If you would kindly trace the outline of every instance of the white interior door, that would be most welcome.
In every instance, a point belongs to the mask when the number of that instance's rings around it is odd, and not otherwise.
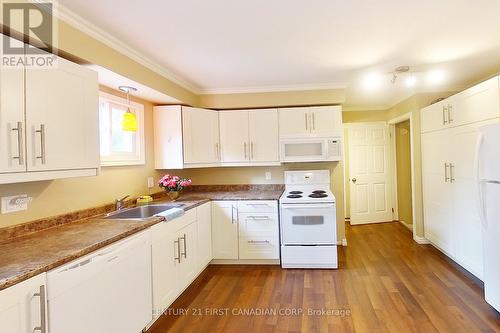
[[[272,109],[270,110],[257,110],[249,111],[249,124],[250,150],[251,160],[257,162],[279,162],[279,149],[278,126],[278,113],[277,109]]]
[[[360,224],[381,222],[393,220],[393,207],[391,171],[391,160],[389,126],[383,123],[368,123],[364,124],[357,124],[350,126],[348,130],[349,152],[349,171],[351,214],[351,224]]]
[[[219,112],[220,134],[222,162],[230,163],[231,162],[245,162],[249,160],[250,154],[248,124],[248,111],[237,110],[235,111],[223,111]]]

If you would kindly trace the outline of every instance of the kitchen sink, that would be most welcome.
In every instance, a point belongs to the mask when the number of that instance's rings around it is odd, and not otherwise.
[[[144,220],[174,208],[181,208],[184,204],[159,204],[153,205],[140,206],[132,208],[125,209],[107,214],[103,219],[124,220]]]

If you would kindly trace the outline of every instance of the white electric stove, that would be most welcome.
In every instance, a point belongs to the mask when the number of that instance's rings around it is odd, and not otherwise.
[[[330,189],[330,170],[315,170],[313,171],[285,171],[285,190],[280,199],[281,253],[281,264],[283,268],[338,268],[337,256],[336,213],[335,197]]]

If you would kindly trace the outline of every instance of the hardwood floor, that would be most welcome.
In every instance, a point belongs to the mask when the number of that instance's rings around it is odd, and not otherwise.
[[[410,232],[403,226],[396,222],[380,224],[347,227],[348,246],[339,250],[340,270],[284,270],[277,266],[209,266],[171,307],[169,315],[163,315],[147,333],[185,332],[427,332],[500,332],[500,316],[483,300],[481,284],[429,245],[419,245],[412,241]],[[309,309],[331,311],[327,312],[313,312]]]

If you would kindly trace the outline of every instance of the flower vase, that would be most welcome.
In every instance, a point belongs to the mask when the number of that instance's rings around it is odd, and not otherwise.
[[[180,194],[180,192],[178,191],[169,191],[171,192],[167,192],[169,197],[172,201],[174,201],[179,198]]]

